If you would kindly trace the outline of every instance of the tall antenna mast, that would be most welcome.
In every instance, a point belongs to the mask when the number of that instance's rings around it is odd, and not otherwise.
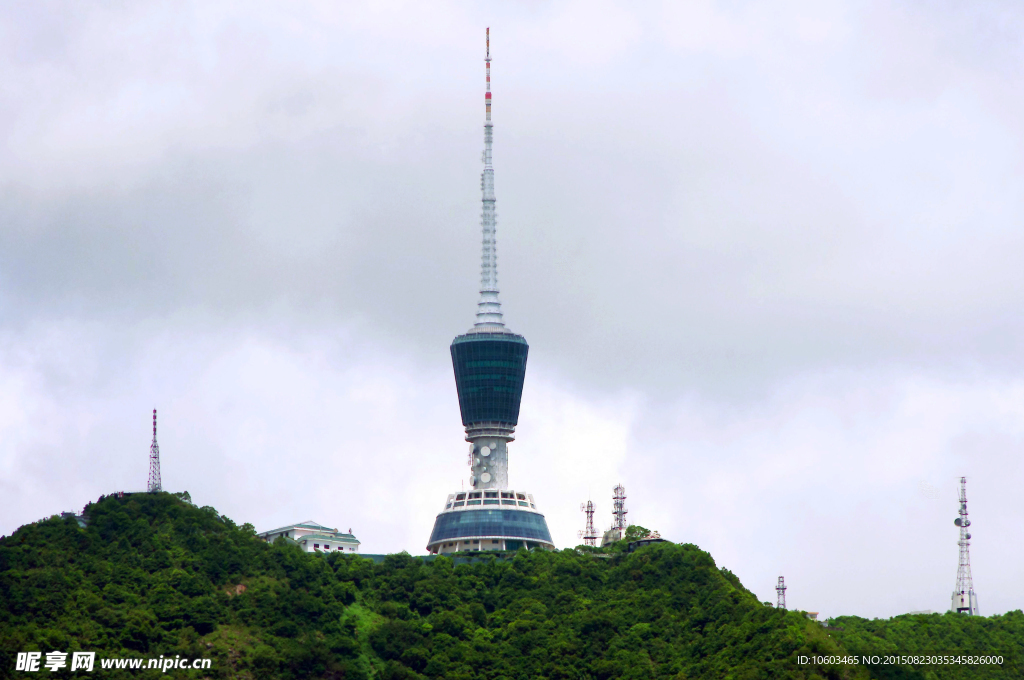
[[[614,520],[612,528],[620,530],[620,539],[623,535],[627,527],[626,518],[627,511],[625,507],[626,496],[624,486],[617,484],[613,490],[613,512]]]
[[[492,330],[499,331],[505,329],[498,295],[497,274],[495,194],[494,189],[494,172],[492,162],[492,153],[493,131],[491,119],[491,97],[489,35],[489,26],[486,30],[486,54],[485,58],[486,72],[484,143],[483,161],[484,167],[481,178],[482,198],[482,212],[481,216],[482,238],[481,283],[480,296],[474,329],[482,331]]]
[[[159,448],[157,441],[157,412],[155,408],[153,411],[153,438],[150,451],[149,460],[149,475],[147,491],[153,493],[162,491],[162,487],[160,467]]]
[[[779,576],[776,588],[777,594],[777,608],[786,609],[785,592],[787,588],[785,584],[783,576]]]
[[[968,517],[966,490],[966,477],[960,477],[959,516],[954,520],[954,524],[959,527],[960,532],[959,547],[959,560],[956,587],[952,595],[952,610],[969,615],[978,615],[977,597],[973,587],[969,553],[971,535],[967,529],[972,525]]]
[[[586,504],[581,504],[581,511],[586,514],[586,525],[583,531],[577,533],[584,540],[584,544],[590,546],[596,546],[597,534],[593,522],[593,517],[595,513],[595,506],[589,499]]]

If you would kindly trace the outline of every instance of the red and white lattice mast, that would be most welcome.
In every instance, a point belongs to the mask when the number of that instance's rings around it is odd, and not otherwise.
[[[596,546],[597,534],[593,522],[593,517],[595,513],[595,506],[589,499],[586,504],[581,504],[581,511],[585,513],[586,517],[586,525],[583,531],[578,532],[578,536],[584,539],[584,545],[592,546]]]
[[[153,493],[162,491],[162,487],[160,467],[159,448],[157,441],[157,412],[155,408],[153,411],[153,439],[151,445],[149,459],[149,475],[147,491]]]

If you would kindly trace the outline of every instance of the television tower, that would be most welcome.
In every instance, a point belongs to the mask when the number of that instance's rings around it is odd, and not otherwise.
[[[162,491],[162,487],[160,467],[159,448],[157,441],[157,412],[155,408],[153,411],[153,438],[150,450],[149,461],[149,475],[147,491],[153,493]]]
[[[969,550],[971,535],[968,530],[971,524],[968,518],[966,490],[966,477],[960,477],[959,516],[954,520],[954,524],[959,527],[960,532],[959,547],[959,561],[956,587],[952,595],[952,610],[969,615],[978,615],[977,597],[973,587],[973,582],[970,565]]]
[[[786,587],[783,576],[779,576],[776,588],[777,594],[777,608],[786,609],[785,595]]]
[[[593,522],[593,517],[595,513],[595,509],[592,501],[588,500],[586,504],[581,504],[581,511],[585,513],[587,518],[585,529],[577,533],[584,540],[584,544],[590,546],[596,546],[597,534]]]
[[[620,530],[620,538],[623,536],[627,527],[626,518],[627,511],[625,507],[625,502],[626,498],[624,486],[617,484],[613,490],[613,512],[614,520],[612,528]]]
[[[508,488],[508,446],[514,439],[519,415],[529,347],[524,337],[509,330],[503,320],[497,281],[496,228],[494,173],[492,161],[493,124],[491,118],[491,96],[489,27],[486,34],[485,71],[486,75],[483,168],[481,176],[482,204],[481,222],[482,238],[481,273],[478,303],[473,327],[453,340],[450,347],[461,416],[469,449],[470,474],[467,489],[448,495],[443,512],[438,514],[426,549],[433,554],[483,550],[554,549],[544,515],[538,512],[532,494]]]

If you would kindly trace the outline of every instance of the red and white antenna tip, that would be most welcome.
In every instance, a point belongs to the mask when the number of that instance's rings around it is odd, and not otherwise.
[[[153,429],[154,437],[156,436],[157,424],[157,411],[155,408],[153,411]]]
[[[491,95],[490,68],[489,39],[489,26],[486,30],[487,40],[487,45],[485,62],[486,68],[486,81],[485,104],[485,119],[489,125],[491,118]]]

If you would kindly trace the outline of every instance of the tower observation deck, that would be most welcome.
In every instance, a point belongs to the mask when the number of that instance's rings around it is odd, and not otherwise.
[[[443,511],[437,517],[427,548],[432,553],[485,550],[512,550],[521,547],[554,548],[544,517],[537,511],[532,494],[508,489],[508,444],[513,440],[519,414],[529,346],[523,336],[513,333],[504,324],[497,283],[496,222],[492,145],[489,33],[487,28],[485,111],[481,222],[482,232],[481,286],[474,327],[454,339],[450,348],[462,420],[469,445],[470,489],[449,495]]]

